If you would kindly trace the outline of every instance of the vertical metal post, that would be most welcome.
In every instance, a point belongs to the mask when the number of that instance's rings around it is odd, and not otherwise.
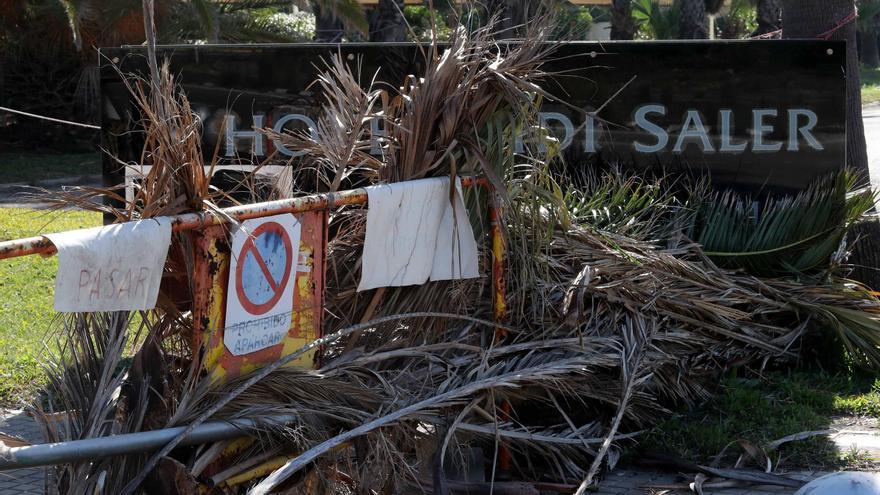
[[[219,359],[219,355],[211,355],[210,349],[216,348],[211,341],[218,334],[217,329],[224,328],[225,308],[225,294],[227,289],[229,262],[229,248],[225,226],[217,225],[198,230],[192,233],[194,266],[193,270],[194,286],[193,303],[193,337],[192,348],[193,358],[199,361],[202,369],[211,370]]]
[[[505,262],[506,246],[503,232],[501,208],[500,203],[494,191],[490,190],[490,204],[489,208],[492,261],[493,312],[494,320],[498,323],[505,323],[507,315],[507,306],[505,288]],[[496,328],[495,339],[499,340],[507,337],[507,331],[501,328]]]
[[[489,193],[490,197],[489,204],[490,228],[492,255],[493,316],[496,323],[502,324],[506,322],[507,316],[507,306],[505,286],[505,265],[506,245],[503,231],[501,205],[496,192],[490,188]],[[512,459],[510,451],[504,442],[500,442],[498,454],[499,467],[502,472],[509,472],[512,467]],[[505,401],[500,405],[502,422],[510,419],[511,405],[509,401]],[[507,338],[507,331],[500,327],[496,327],[494,337],[495,343]]]

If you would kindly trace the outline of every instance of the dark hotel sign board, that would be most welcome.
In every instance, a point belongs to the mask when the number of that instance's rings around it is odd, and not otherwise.
[[[845,50],[842,41],[778,41],[642,42],[579,42],[563,45],[543,69],[556,75],[544,88],[570,105],[548,102],[542,105],[541,119],[565,149],[566,162],[571,168],[615,164],[636,170],[687,171],[710,175],[714,184],[752,190],[788,191],[803,188],[814,179],[842,167],[845,160]],[[379,70],[379,80],[398,86],[407,74],[419,74],[424,65],[420,51],[412,44],[281,45],[216,45],[160,47],[160,58],[170,57],[173,72],[204,123],[205,151],[212,154],[219,139],[220,153],[229,163],[258,162],[277,150],[281,159],[296,153],[253,133],[253,126],[306,129],[319,114],[322,97],[312,85],[323,59],[338,51],[349,60],[361,60],[364,80]],[[134,107],[113,64],[124,72],[147,73],[143,47],[102,49],[103,145],[124,160],[137,162],[139,147]],[[110,181],[118,178],[114,161],[105,159],[105,173]]]

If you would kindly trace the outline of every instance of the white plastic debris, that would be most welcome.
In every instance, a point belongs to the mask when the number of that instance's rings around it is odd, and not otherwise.
[[[877,473],[859,472],[839,472],[823,476],[807,484],[798,490],[795,495],[880,495],[880,477]]]

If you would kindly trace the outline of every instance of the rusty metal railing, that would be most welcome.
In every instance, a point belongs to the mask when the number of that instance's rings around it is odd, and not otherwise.
[[[317,194],[288,199],[225,208],[219,213],[209,211],[182,214],[169,217],[173,232],[190,231],[203,231],[209,227],[227,223],[231,220],[240,221],[285,213],[297,214],[331,209],[349,205],[365,205],[369,202],[366,189],[360,188],[340,192]],[[490,250],[492,255],[492,299],[494,319],[502,324],[506,318],[506,296],[504,270],[506,248],[499,204],[486,178],[464,177],[462,181],[463,186],[481,186],[489,189]],[[34,236],[31,237],[0,242],[0,260],[37,254],[45,256],[56,254],[56,248],[46,236]],[[500,329],[496,332],[496,339],[504,337],[504,331]]]
[[[225,208],[222,215],[208,211],[170,216],[172,231],[176,232],[202,229],[208,226],[227,223],[230,218],[240,221],[285,213],[300,213],[330,209],[350,205],[366,205],[368,201],[366,189],[360,188],[341,192],[317,194],[288,199]],[[44,235],[0,242],[0,260],[36,254],[45,255],[52,255],[57,252],[54,246]],[[467,177],[462,179],[463,186],[486,185],[485,179]]]
[[[222,234],[215,227],[234,221],[241,221],[287,213],[298,215],[329,210],[348,205],[368,205],[368,192],[362,188],[332,193],[316,194],[294,198],[232,207],[213,212],[188,213],[169,217],[173,232],[196,231],[194,246],[201,256],[196,256],[195,272],[197,281],[204,279],[201,284],[196,282],[197,293],[192,307],[196,326],[194,334],[200,335],[222,330],[222,326],[214,328],[201,322],[211,321],[212,309],[218,304],[212,298],[216,288],[214,280],[219,277],[218,273],[209,274],[203,265],[209,265],[213,253],[211,241]],[[506,321],[506,298],[504,281],[506,246],[500,205],[497,197],[486,178],[462,178],[462,186],[483,186],[489,193],[488,209],[490,239],[493,317],[498,326]],[[38,254],[49,256],[57,253],[55,246],[44,235],[0,242],[0,260]],[[67,462],[57,457],[44,458],[38,455],[40,461],[28,460],[22,457],[0,465],[0,470],[32,465],[44,465]],[[510,462],[506,445],[502,445],[502,468]],[[505,338],[506,331],[500,326],[495,331],[495,340]],[[208,344],[204,339],[193,343],[194,349]],[[31,450],[22,450],[20,455],[24,456]],[[508,404],[504,404],[506,413],[510,413]],[[199,439],[190,439],[195,443],[199,443]],[[143,438],[153,439],[150,434]],[[41,447],[33,450],[38,454]],[[101,445],[100,439],[93,439]],[[200,356],[206,353],[193,353]]]

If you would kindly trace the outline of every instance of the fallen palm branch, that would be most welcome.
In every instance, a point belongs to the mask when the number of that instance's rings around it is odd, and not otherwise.
[[[232,400],[262,379],[268,376],[274,371],[311,350],[350,334],[382,323],[410,318],[452,318],[469,320],[495,326],[494,322],[459,315],[438,313],[418,313],[392,316],[350,327],[314,341],[271,364],[262,368],[245,380],[234,390],[216,402],[191,423],[180,434],[161,449],[146,464],[143,469],[125,488],[121,493],[133,493],[144,479],[161,459],[169,453],[198,426],[211,417]]]
[[[45,364],[50,381],[47,388],[48,408],[44,410],[41,404],[36,404],[36,416],[42,426],[44,437],[48,442],[85,439],[138,431],[143,427],[143,418],[146,408],[146,401],[139,401],[136,396],[123,396],[127,376],[117,371],[130,338],[137,340],[137,327],[133,334],[129,333],[129,316],[123,313],[73,315],[63,320],[64,333]],[[123,459],[82,459],[76,462],[62,464],[55,474],[58,485],[66,493],[88,493],[100,488],[119,489],[126,478],[138,472],[138,463]],[[123,417],[118,416],[122,410],[127,411]],[[57,412],[65,412],[62,416],[53,415]]]

